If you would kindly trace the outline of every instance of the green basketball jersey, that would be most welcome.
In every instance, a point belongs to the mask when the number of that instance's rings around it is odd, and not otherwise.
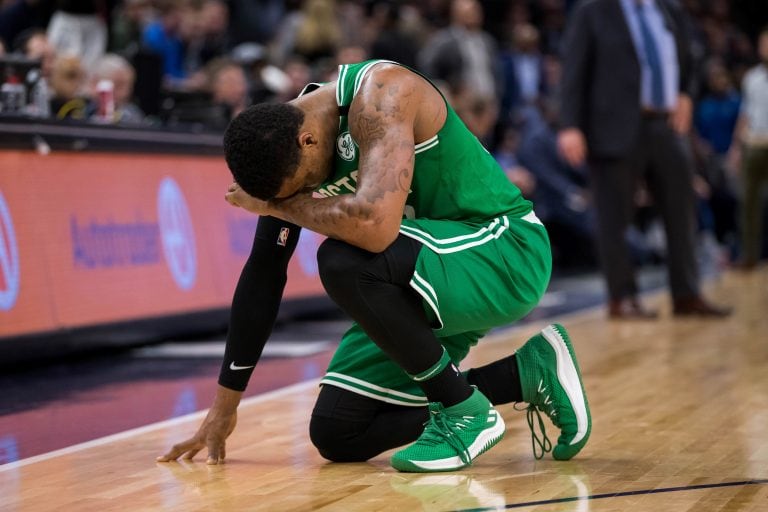
[[[400,229],[401,235],[415,239],[422,244],[409,286],[421,296],[424,309],[437,338],[457,366],[471,348],[491,328],[517,321],[535,307],[545,290],[551,273],[551,255],[546,231],[532,210],[532,205],[507,178],[501,168],[448,104],[446,121],[436,135],[415,145],[414,174]],[[353,324],[343,338],[320,384],[339,387],[378,400],[406,406],[424,406],[428,402],[419,386],[373,342],[358,324]],[[359,148],[350,135],[346,113],[365,75],[375,64],[389,61],[370,61],[341,67],[336,92],[340,115],[333,176],[316,190],[321,195],[327,197],[355,192],[358,176]]]
[[[510,182],[496,161],[464,124],[447,102],[447,117],[444,125],[436,135],[429,139],[416,144],[413,180],[404,213],[404,217],[472,221],[483,221],[503,215],[522,217],[533,209],[531,203],[523,198],[518,188]],[[335,169],[332,177],[316,190],[320,195],[328,197],[355,191],[358,175],[359,147],[349,133],[349,122],[346,113],[360,87],[364,75],[376,64],[389,61],[373,60],[360,63],[340,66],[336,90],[336,98],[341,112],[336,146]]]

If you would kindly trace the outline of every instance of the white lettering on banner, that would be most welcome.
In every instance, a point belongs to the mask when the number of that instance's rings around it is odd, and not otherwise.
[[[182,192],[177,183],[171,177],[165,177],[160,184],[157,198],[158,220],[165,258],[172,275],[178,287],[185,291],[191,289],[195,285],[197,268],[195,235],[188,208]]]
[[[18,250],[14,229],[9,209],[1,192],[0,193],[0,310],[10,310],[14,305],[18,296],[20,284],[20,266]]]

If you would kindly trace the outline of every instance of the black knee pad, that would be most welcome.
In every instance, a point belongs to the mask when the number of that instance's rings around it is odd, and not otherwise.
[[[323,284],[331,297],[338,292],[353,291],[358,279],[362,277],[367,281],[378,281],[407,286],[411,278],[419,252],[422,247],[421,243],[405,236],[401,235],[382,253],[372,253],[344,242],[333,239],[326,239],[320,246],[317,253],[319,275]]]
[[[309,431],[311,441],[321,455],[326,459],[333,462],[364,462],[376,454],[369,454],[365,449],[361,450],[358,442],[359,436],[357,432],[359,426],[352,422],[316,416],[313,415],[310,422]]]
[[[341,293],[348,293],[354,289],[357,277],[364,264],[371,260],[375,255],[346,243],[332,239],[326,239],[320,246],[317,253],[318,269],[321,281],[331,298],[335,298]]]

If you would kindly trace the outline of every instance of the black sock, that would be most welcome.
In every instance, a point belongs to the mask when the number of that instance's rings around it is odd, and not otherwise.
[[[495,405],[523,401],[520,377],[516,361],[516,355],[514,354],[505,358],[479,368],[470,369],[467,374],[468,383],[474,385]]]
[[[422,389],[430,402],[440,402],[445,408],[455,405],[469,398],[473,391],[465,378],[451,361],[447,351],[443,348],[442,356],[433,366],[422,372],[410,376]]]

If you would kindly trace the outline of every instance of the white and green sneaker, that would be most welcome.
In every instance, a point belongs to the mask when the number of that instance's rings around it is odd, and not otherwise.
[[[407,472],[437,472],[458,470],[471,465],[474,460],[501,440],[505,431],[504,421],[485,396],[476,389],[468,399],[451,407],[445,408],[439,403],[429,403],[430,419],[425,424],[425,430],[415,442],[392,456],[391,463],[396,470]]]
[[[543,458],[545,452],[551,451],[554,458],[558,460],[569,460],[581,450],[589,439],[591,428],[591,416],[577,361],[566,330],[560,324],[553,324],[542,330],[517,351],[517,361],[524,401],[528,403],[527,412],[528,423],[531,430],[534,455],[537,459]],[[561,431],[556,445],[553,449],[544,429],[544,425],[538,411],[544,412]],[[538,439],[534,429],[534,413],[537,418],[544,439]],[[541,452],[537,453],[536,445],[540,446]]]

